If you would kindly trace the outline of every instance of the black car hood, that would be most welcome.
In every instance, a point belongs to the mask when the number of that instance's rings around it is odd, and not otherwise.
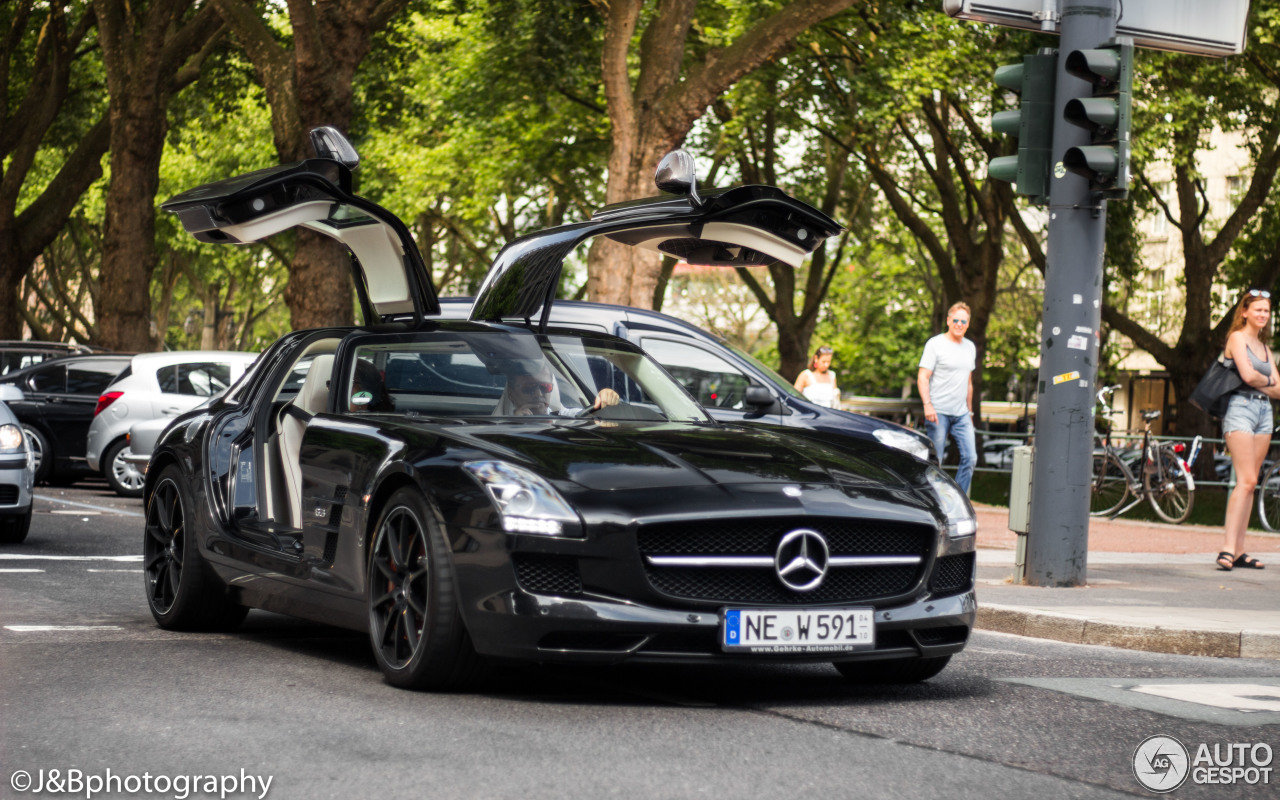
[[[648,424],[627,423],[605,424],[587,421],[454,427],[449,434],[501,457],[524,463],[550,478],[570,481],[592,490],[616,490],[744,484],[819,484],[908,489],[908,480],[872,457],[834,450],[820,443],[746,426],[732,428],[674,423]]]

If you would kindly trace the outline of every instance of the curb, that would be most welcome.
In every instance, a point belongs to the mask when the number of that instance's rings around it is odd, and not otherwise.
[[[991,631],[1078,644],[1098,645],[1153,652],[1210,657],[1280,659],[1280,634],[1245,630],[1233,632],[1154,626],[1106,623],[1091,620],[1086,617],[1020,607],[979,603],[975,628]]]

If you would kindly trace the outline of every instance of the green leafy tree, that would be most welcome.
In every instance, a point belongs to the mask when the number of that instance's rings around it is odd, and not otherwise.
[[[0,4],[0,125],[0,286],[7,295],[0,301],[0,338],[19,338],[26,305],[17,295],[19,284],[40,254],[55,241],[83,193],[102,175],[101,158],[108,146],[107,122],[94,14],[88,4],[18,0]],[[71,336],[71,329],[63,327],[61,333]]]

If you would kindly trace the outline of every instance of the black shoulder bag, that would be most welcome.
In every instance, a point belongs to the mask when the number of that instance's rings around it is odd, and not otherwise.
[[[1189,398],[1191,403],[1215,418],[1220,418],[1225,414],[1230,395],[1244,385],[1232,359],[1220,356],[1211,365]]]

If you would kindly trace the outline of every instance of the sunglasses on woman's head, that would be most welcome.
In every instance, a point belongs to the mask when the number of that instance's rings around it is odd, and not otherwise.
[[[1254,289],[1248,290],[1248,295],[1252,297],[1260,297],[1264,299],[1271,299],[1271,294],[1268,290]]]

